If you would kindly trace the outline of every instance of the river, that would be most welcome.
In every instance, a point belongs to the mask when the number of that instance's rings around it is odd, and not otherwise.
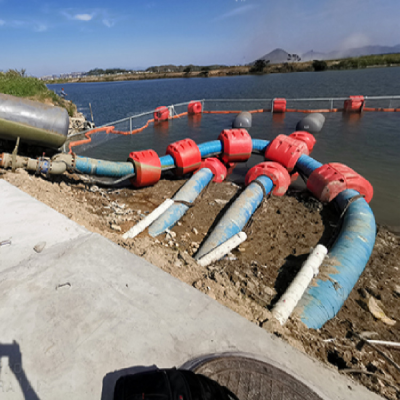
[[[170,79],[53,85],[47,86],[58,93],[62,87],[81,112],[90,120],[89,102],[92,108],[96,127],[130,116],[159,107],[197,99],[267,99],[282,97],[291,99],[298,98],[343,97],[351,95],[377,96],[382,95],[400,95],[400,68],[373,68],[361,70],[313,72],[210,78]],[[369,180],[375,189],[371,206],[379,223],[392,226],[400,226],[400,180],[397,174],[400,169],[400,113],[378,112],[366,112],[361,115],[345,115],[341,113],[327,113],[323,130],[315,136],[317,140],[312,156],[323,163],[340,162],[348,165]],[[156,127],[151,126],[140,134],[124,137],[120,136],[91,147],[80,153],[92,157],[124,161],[131,151],[153,148],[160,155],[164,155],[167,144],[189,136],[199,143],[217,138],[221,130],[231,126],[235,114],[217,115],[204,114],[198,121],[184,117]],[[283,116],[273,118],[269,112],[253,115],[253,127],[248,130],[253,138],[272,139],[280,133],[289,134],[295,130],[296,123],[305,115],[298,113],[287,113]],[[270,103],[236,103],[232,105],[222,102],[205,104],[211,109],[242,109],[269,108]],[[262,158],[258,157],[235,171],[234,180],[242,180],[246,170]],[[387,101],[366,105],[388,107]],[[135,128],[144,124],[147,117],[136,122]],[[400,101],[392,102],[393,107],[400,107]],[[316,107],[328,108],[327,102]],[[102,139],[110,139],[105,134]]]

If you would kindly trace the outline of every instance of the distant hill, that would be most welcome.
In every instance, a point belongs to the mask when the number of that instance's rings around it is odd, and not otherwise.
[[[343,59],[341,58],[357,57],[369,55],[400,53],[400,44],[393,46],[387,46],[373,45],[356,48],[353,48],[345,50],[338,50],[326,53],[320,52],[319,51],[315,52],[312,50],[300,55],[301,61],[324,60]],[[260,59],[267,61],[269,60],[271,64],[275,64],[288,62],[288,53],[282,49],[278,48],[259,58]],[[255,60],[250,65],[254,64]]]
[[[276,64],[283,63],[288,61],[288,54],[285,50],[278,48],[269,53],[257,59],[265,60],[270,62],[270,64]],[[256,60],[250,64],[253,65]]]

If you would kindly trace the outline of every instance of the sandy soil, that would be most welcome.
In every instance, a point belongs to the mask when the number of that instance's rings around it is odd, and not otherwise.
[[[400,307],[400,237],[379,226],[375,248],[366,269],[339,314],[319,330],[309,330],[294,317],[283,328],[272,319],[269,309],[284,291],[312,248],[319,242],[327,244],[336,228],[338,217],[333,207],[324,207],[306,193],[292,190],[282,198],[271,197],[263,202],[246,228],[248,240],[225,258],[206,268],[199,267],[191,258],[211,227],[240,191],[239,186],[228,182],[221,184],[211,183],[184,217],[168,234],[153,239],[145,231],[135,239],[123,240],[122,235],[165,199],[170,197],[184,184],[184,180],[163,180],[153,187],[136,190],[131,188],[107,189],[89,183],[74,175],[57,177],[50,181],[19,170],[15,174],[4,172],[0,176],[29,194],[94,232],[101,234],[220,302],[254,323],[286,340],[295,347],[350,376],[370,389],[389,399],[400,399],[400,350],[379,346],[379,352],[358,338],[358,333],[373,339],[400,342],[399,322],[389,325],[373,317],[368,306],[371,298],[381,302],[389,318],[398,319]]]

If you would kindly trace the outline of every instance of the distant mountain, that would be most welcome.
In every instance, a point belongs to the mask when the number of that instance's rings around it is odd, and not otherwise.
[[[267,61],[268,61],[272,64],[277,64],[287,62],[289,53],[288,54],[285,50],[278,48],[268,53],[256,60],[261,59]],[[255,61],[250,64],[254,64]]]
[[[353,48],[345,50],[338,50],[326,53],[320,52],[315,52],[312,50],[300,56],[302,61],[323,60],[342,59],[340,58],[356,57],[370,55],[400,53],[400,44],[393,46],[387,46],[373,45],[356,48]],[[278,48],[259,58],[260,59],[267,61],[269,60],[271,64],[283,63],[288,62],[289,53],[282,49]],[[255,60],[250,65],[254,64]]]

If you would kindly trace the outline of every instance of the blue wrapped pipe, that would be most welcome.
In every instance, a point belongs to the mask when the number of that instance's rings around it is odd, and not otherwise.
[[[266,140],[256,139],[252,139],[252,146],[253,146],[252,150],[253,154],[254,152],[261,153],[265,153],[266,148],[269,144],[270,142]]]
[[[322,166],[323,164],[306,155],[301,155],[299,159],[296,164],[295,169],[303,174],[308,177],[314,170]]]
[[[216,140],[214,141],[206,142],[199,145],[198,145],[201,155],[202,158],[207,158],[211,156],[211,155],[220,154],[222,151],[222,144],[220,140]]]
[[[166,170],[167,169],[171,169],[175,167],[175,165],[173,157],[170,155],[165,155],[167,156],[160,157],[160,160],[162,169]]]
[[[303,296],[298,305],[301,320],[308,328],[320,329],[325,323],[336,315],[349,295],[364,269],[373,250],[376,234],[376,227],[374,215],[369,206],[363,198],[359,198],[350,203],[345,214],[342,229],[335,243],[330,250],[328,259],[322,265],[319,271],[327,270],[327,275],[324,274],[324,279],[317,279],[315,286],[310,286]],[[345,190],[337,196],[335,200],[342,212],[347,205],[349,200],[358,195],[358,191],[350,190]]]
[[[262,202],[264,195],[263,191],[257,183],[251,182],[235,201],[222,218],[206,240],[202,245],[194,258],[199,259],[241,231],[255,211]],[[265,176],[259,176],[256,180],[263,186],[267,194],[272,190],[273,186],[272,180]]]
[[[75,168],[80,172],[84,174],[103,176],[114,177],[122,177],[126,175],[134,174],[134,165],[130,162],[116,162],[101,160],[94,159],[90,158],[77,156],[76,161]]]
[[[128,162],[117,162],[93,159],[85,157],[77,156],[75,168],[81,173],[86,174],[119,178],[128,175],[134,174],[134,168],[132,163]],[[206,158],[212,155],[220,154],[222,151],[222,144],[220,140],[216,140],[200,144],[199,147],[202,158]],[[174,158],[168,154],[160,158],[162,169],[166,170],[175,168]],[[260,152],[264,151],[269,142],[264,140],[253,139],[253,152]]]
[[[175,195],[173,198],[174,201],[184,201],[192,204],[201,192],[213,178],[213,174],[209,168],[202,168],[187,181],[183,186]],[[153,238],[164,232],[168,229],[174,226],[177,221],[179,221],[189,208],[187,205],[180,203],[175,203],[162,214],[149,228],[149,233]]]

